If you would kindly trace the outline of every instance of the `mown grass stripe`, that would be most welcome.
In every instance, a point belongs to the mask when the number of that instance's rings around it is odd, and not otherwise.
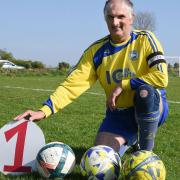
[[[51,92],[55,91],[52,89],[46,89],[32,88],[19,87],[7,86],[0,86],[0,87],[4,88],[13,89],[20,89],[27,90],[38,91]],[[90,94],[100,96],[106,96],[102,93],[89,92],[85,92],[86,94]],[[180,104],[180,102],[176,101],[168,100],[168,103],[175,104]]]

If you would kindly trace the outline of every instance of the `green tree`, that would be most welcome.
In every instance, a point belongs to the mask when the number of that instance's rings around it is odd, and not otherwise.
[[[168,69],[171,69],[172,67],[172,66],[169,62],[168,64]]]
[[[66,62],[62,61],[63,62],[59,62],[58,67],[59,70],[68,70],[70,68],[70,64]]]
[[[174,69],[178,69],[179,67],[179,63],[175,62],[177,63],[174,63]]]
[[[45,67],[45,66],[42,62],[38,61],[33,61],[31,64],[32,68],[39,69],[44,69]]]
[[[15,59],[12,54],[13,53],[7,52],[4,50],[0,49],[0,59],[8,60],[12,60]]]
[[[173,68],[172,64],[168,63],[168,72],[171,73],[173,72]]]

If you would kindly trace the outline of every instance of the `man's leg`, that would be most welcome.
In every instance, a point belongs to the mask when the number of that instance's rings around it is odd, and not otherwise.
[[[95,141],[95,145],[105,145],[110,147],[114,149],[120,156],[121,158],[127,150],[133,145],[135,146],[135,145],[137,141],[137,136],[135,136],[131,139],[133,140],[127,144],[125,139],[122,136],[115,134],[107,132],[99,132],[97,136]]]
[[[120,147],[125,143],[125,139],[121,136],[113,133],[105,132],[99,132],[96,137],[95,142],[94,144],[97,145],[104,145],[108,146],[112,148],[117,152],[119,152]]]
[[[113,111],[107,108],[106,115],[99,128],[95,141],[95,145],[106,145],[111,147],[122,157],[123,155],[126,151],[137,139],[137,125],[134,114],[134,108],[132,107],[133,108],[123,109],[117,109]]]
[[[145,150],[152,150],[154,146],[154,141],[157,130],[161,112],[162,112],[162,103],[161,98],[159,94],[152,86],[148,85],[142,85],[136,90],[136,94],[134,99],[135,107],[136,120],[137,120],[139,131],[139,139],[140,149]]]

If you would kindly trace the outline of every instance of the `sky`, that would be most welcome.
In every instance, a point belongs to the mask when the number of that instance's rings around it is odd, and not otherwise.
[[[76,64],[85,49],[94,42],[108,34],[107,26],[104,20],[103,11],[105,0],[28,0],[0,0],[0,4],[1,8],[0,13],[0,49],[5,50],[12,53],[15,58],[20,59],[41,61],[48,67],[54,67],[58,66],[58,63],[64,61],[72,65]],[[149,12],[155,15],[156,23],[156,27],[155,34],[163,46],[166,56],[180,56],[180,1],[178,0],[165,1],[153,0],[137,0],[133,0],[135,12]]]

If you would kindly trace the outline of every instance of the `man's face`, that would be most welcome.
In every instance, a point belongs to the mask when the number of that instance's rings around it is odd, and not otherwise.
[[[114,43],[119,43],[127,40],[130,34],[132,26],[133,20],[133,16],[130,11],[130,10],[126,4],[122,2],[118,2],[116,1],[113,3],[109,4],[109,7],[107,7],[107,13],[106,20],[109,31],[112,39]]]

